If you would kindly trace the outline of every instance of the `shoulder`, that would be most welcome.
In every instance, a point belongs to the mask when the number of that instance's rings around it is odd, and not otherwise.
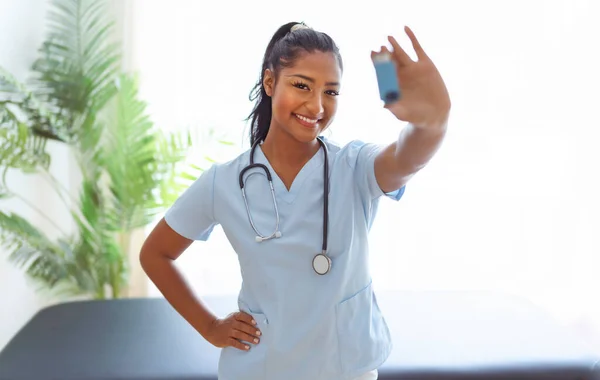
[[[222,162],[212,162],[208,165],[204,166],[201,171],[186,189],[185,188],[183,194],[194,194],[194,196],[211,196],[217,192],[221,191],[223,187],[227,188],[236,182],[232,182],[231,178],[237,179],[237,175],[231,175],[237,173],[245,164],[248,160],[249,153],[245,151],[232,159]]]
[[[222,198],[232,194],[232,190],[239,186],[238,178],[243,167],[247,166],[249,161],[249,149],[239,154],[233,158],[225,161],[214,161],[203,171],[192,187],[196,186],[198,190],[205,192],[215,198]]]
[[[371,143],[360,140],[352,140],[344,144],[341,144],[333,140],[322,138],[327,145],[329,154],[333,157],[335,161],[347,163],[350,167],[354,167],[358,162],[370,159],[374,159],[375,155],[384,147],[379,144]]]
[[[215,180],[219,180],[225,177],[227,177],[232,173],[237,172],[249,163],[249,159],[250,149],[247,149],[233,158],[229,160],[220,162],[213,162],[207,170],[211,172]]]

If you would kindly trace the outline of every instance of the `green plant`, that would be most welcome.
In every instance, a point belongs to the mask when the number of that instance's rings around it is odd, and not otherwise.
[[[48,179],[69,210],[75,223],[75,232],[53,240],[18,214],[0,212],[0,243],[10,251],[9,260],[26,269],[26,273],[44,287],[65,295],[85,295],[97,298],[120,297],[128,279],[127,256],[133,230],[147,225],[173,201],[200,169],[185,164],[185,157],[192,143],[189,133],[164,133],[152,123],[146,111],[146,104],[139,99],[137,77],[122,71],[118,43],[114,41],[114,26],[108,15],[105,0],[54,0],[48,16],[48,35],[32,68],[33,78],[26,84],[20,83],[4,70],[0,71],[0,169],[3,175],[0,184],[0,197],[20,196],[11,191],[6,181],[6,172],[11,169],[38,173]],[[67,145],[78,163],[82,178],[78,195],[71,194],[56,181],[49,172],[50,157],[45,149],[49,139]]]

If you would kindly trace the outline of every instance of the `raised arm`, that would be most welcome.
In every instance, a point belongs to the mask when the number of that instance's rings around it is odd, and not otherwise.
[[[393,191],[403,186],[419,171],[427,164],[438,150],[446,134],[451,104],[448,92],[444,82],[436,67],[423,49],[410,28],[405,27],[406,32],[417,55],[418,61],[413,61],[392,36],[388,37],[394,51],[390,52],[384,45],[381,52],[391,53],[396,66],[396,70],[402,97],[397,101],[384,106],[401,121],[409,122],[407,126],[400,132],[398,139],[381,151],[375,160],[375,174],[379,185],[385,193]],[[379,53],[372,52],[372,57]]]

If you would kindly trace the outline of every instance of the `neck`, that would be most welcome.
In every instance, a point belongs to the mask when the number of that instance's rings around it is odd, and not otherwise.
[[[287,133],[278,131],[277,128],[272,128],[269,132],[261,147],[264,154],[271,163],[273,165],[281,167],[294,167],[303,166],[320,148],[319,142],[315,140],[308,142],[302,142],[297,140]]]

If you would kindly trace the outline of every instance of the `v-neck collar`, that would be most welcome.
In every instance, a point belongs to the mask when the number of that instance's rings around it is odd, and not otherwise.
[[[286,203],[292,203],[295,199],[305,181],[315,169],[322,168],[324,161],[324,153],[322,147],[305,163],[294,179],[289,190],[287,188],[272,166],[262,150],[262,143],[257,146],[255,161],[266,165],[270,172],[273,180],[273,184],[277,198],[283,199]]]

